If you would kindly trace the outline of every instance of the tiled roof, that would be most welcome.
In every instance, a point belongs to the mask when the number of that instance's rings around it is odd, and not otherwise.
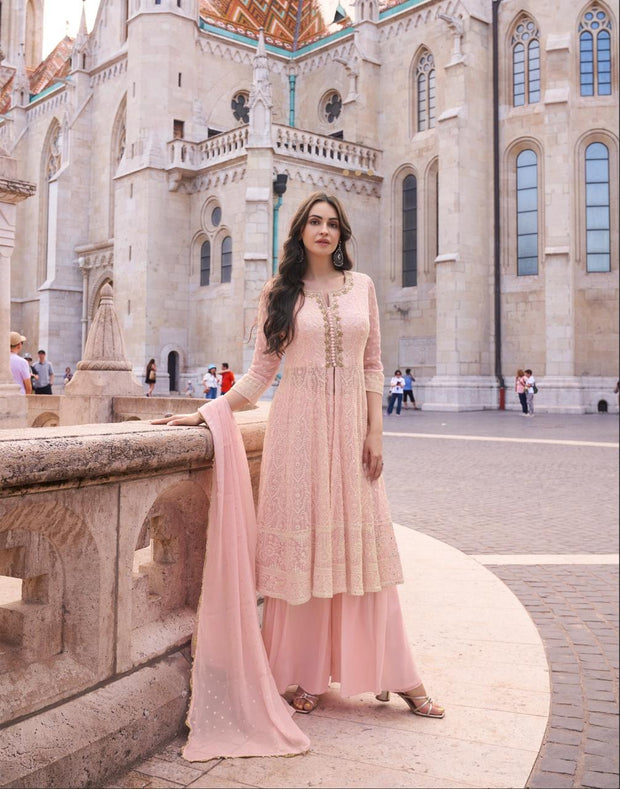
[[[36,95],[49,87],[56,79],[67,76],[70,70],[70,58],[74,40],[66,35],[41,63],[34,69],[26,69],[30,85],[30,95]],[[6,113],[11,108],[11,95],[14,78],[12,75],[0,90],[0,114]]]
[[[256,38],[260,29],[264,29],[265,41],[269,44],[291,50],[296,50],[351,24],[352,11],[339,23],[332,22],[336,8],[339,4],[336,0],[302,0],[300,13],[298,16],[299,0],[200,0],[200,16],[204,22],[234,33]],[[348,12],[353,0],[340,0],[340,5]]]

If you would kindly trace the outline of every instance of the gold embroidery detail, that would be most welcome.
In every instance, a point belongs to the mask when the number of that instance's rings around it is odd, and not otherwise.
[[[340,289],[328,292],[329,300],[329,305],[327,304],[323,293],[319,291],[307,291],[306,295],[314,299],[317,303],[322,314],[325,328],[325,367],[329,368],[336,367],[343,367],[343,335],[338,301],[337,297],[349,293],[353,285],[353,277],[347,270],[344,284]]]

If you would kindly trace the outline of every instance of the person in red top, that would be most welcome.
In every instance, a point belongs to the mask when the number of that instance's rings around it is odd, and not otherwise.
[[[222,395],[229,391],[235,382],[235,377],[233,373],[229,368],[228,363],[222,363],[222,370],[218,373],[221,378],[221,382],[220,391],[221,395]]]

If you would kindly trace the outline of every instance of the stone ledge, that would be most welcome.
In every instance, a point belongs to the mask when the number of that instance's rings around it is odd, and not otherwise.
[[[41,789],[48,787],[72,787],[101,786],[104,780],[128,763],[147,756],[183,728],[188,700],[190,665],[182,653],[175,653],[77,698],[3,729],[0,750],[0,787],[18,787],[22,789]]]
[[[2,466],[0,470],[0,497],[3,493],[11,495],[33,486],[45,486],[66,483],[76,487],[86,480],[104,479],[108,480],[117,476],[125,478],[133,474],[206,465],[213,459],[213,442],[209,431],[204,427],[170,427],[135,421],[109,424],[8,430],[0,432],[0,453],[2,457]],[[241,430],[247,453],[259,452],[262,448],[268,404],[262,404],[257,408],[237,413],[235,418]],[[173,440],[182,434],[184,440]]]

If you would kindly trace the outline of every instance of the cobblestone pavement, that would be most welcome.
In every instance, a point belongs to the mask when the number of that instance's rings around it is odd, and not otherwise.
[[[552,697],[549,723],[543,744],[528,783],[528,787],[618,787],[618,565],[597,563],[618,552],[618,416],[608,414],[566,416],[542,414],[528,420],[515,412],[483,412],[444,414],[411,411],[385,419],[385,474],[394,520],[431,535],[483,560],[485,554],[498,554],[487,566],[511,588],[532,616],[545,645],[551,673]],[[523,564],[506,564],[514,554],[524,555]]]

